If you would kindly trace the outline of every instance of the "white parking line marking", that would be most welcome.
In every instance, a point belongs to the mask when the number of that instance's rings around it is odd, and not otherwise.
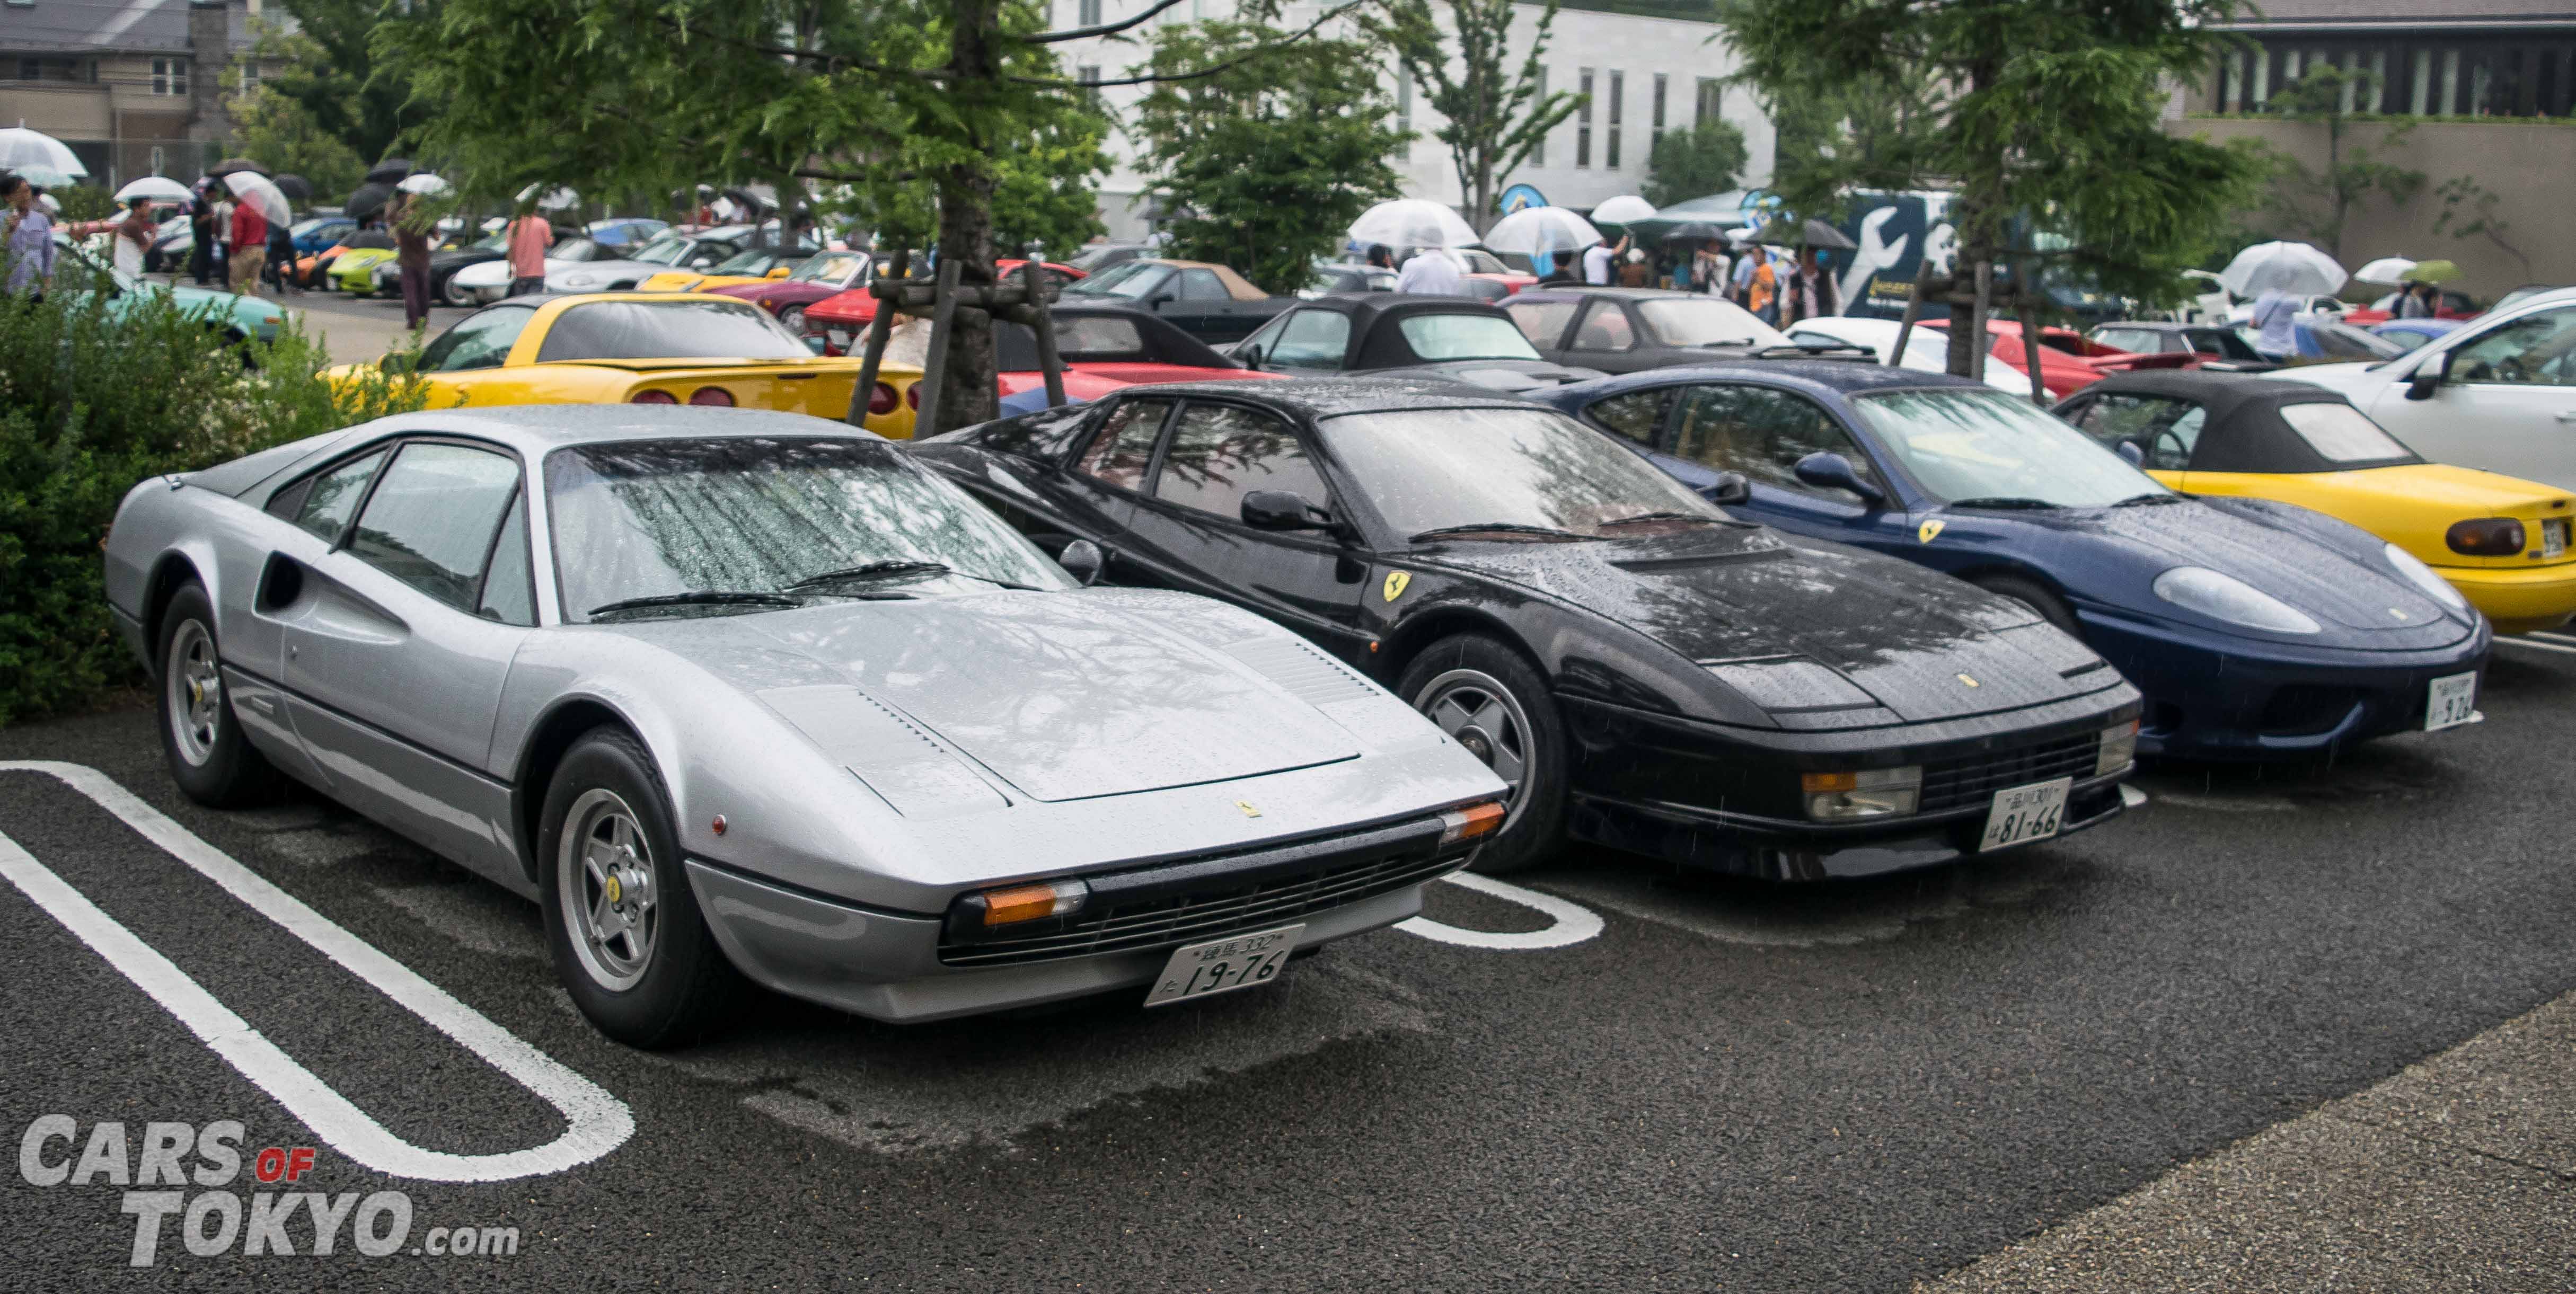
[[[1562,947],[1583,942],[1598,936],[1604,927],[1600,915],[1564,899],[1469,872],[1455,872],[1441,880],[1532,909],[1552,918],[1552,926],[1538,931],[1501,933],[1467,930],[1418,916],[1400,923],[1392,928],[1439,942],[1468,947],[1509,950],[1530,950]]]
[[[2576,636],[2560,632],[2536,631],[2528,636],[2556,642],[2576,644]]]
[[[496,1154],[462,1155],[422,1149],[400,1139],[261,1035],[162,955],[100,909],[5,835],[0,835],[0,876],[4,876],[326,1142],[361,1165],[396,1176],[435,1181],[496,1181],[561,1172],[606,1155],[634,1134],[632,1112],[621,1101],[217,850],[94,768],[51,761],[0,761],[0,771],[38,772],[56,777],[101,805],[151,841],[551,1104],[569,1123],[562,1135],[541,1147]]]
[[[2568,654],[2576,654],[2576,646],[2565,645],[2556,641],[2536,641],[2530,636],[2498,636],[2493,640],[2499,645],[2509,645]]]

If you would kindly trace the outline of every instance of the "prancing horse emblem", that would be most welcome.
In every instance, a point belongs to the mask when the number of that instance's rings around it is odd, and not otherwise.
[[[1391,603],[1399,597],[1409,585],[1410,577],[1409,572],[1398,570],[1388,572],[1383,585],[1383,599]]]
[[[1966,673],[1962,672],[1955,675],[1957,679],[1969,688],[1978,688],[1980,684],[1978,680]]]
[[[1248,801],[1239,800],[1234,802],[1236,807],[1248,818],[1259,818],[1263,815],[1260,810]]]

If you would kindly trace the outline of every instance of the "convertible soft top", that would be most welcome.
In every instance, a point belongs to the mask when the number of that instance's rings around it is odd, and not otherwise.
[[[2414,454],[2357,462],[2332,460],[2321,454],[2280,415],[2283,407],[2300,404],[2350,404],[2344,396],[2325,388],[2254,375],[2181,370],[2116,374],[2087,389],[2082,396],[2151,395],[2194,402],[2206,409],[2206,417],[2185,470],[2197,472],[2299,474],[2409,464],[2424,461]]]

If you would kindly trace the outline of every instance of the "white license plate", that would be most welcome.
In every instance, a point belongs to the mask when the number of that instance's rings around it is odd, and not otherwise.
[[[1304,928],[1301,924],[1192,944],[1175,950],[1144,1003],[1146,1008],[1277,981]]]
[[[2570,524],[2568,519],[2552,519],[2542,521],[2543,558],[2557,558],[2567,552]]]
[[[2424,731],[2437,731],[2469,723],[2477,717],[2475,707],[2478,675],[2473,671],[2432,679],[2429,688],[2429,701]]]
[[[2073,780],[2069,777],[1997,791],[1993,801],[1978,851],[1984,852],[2052,837],[2059,833]]]
[[[847,351],[853,335],[843,329],[830,329],[828,335],[831,345],[836,349]]]

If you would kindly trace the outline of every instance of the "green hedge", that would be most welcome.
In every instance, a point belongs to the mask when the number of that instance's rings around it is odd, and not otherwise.
[[[43,304],[0,295],[0,723],[84,706],[139,677],[134,662],[115,636],[102,591],[101,545],[120,498],[137,482],[153,475],[204,468],[260,448],[423,405],[421,383],[375,375],[338,394],[317,375],[327,362],[319,346],[290,324],[274,343],[227,347],[164,294],[146,289],[120,294],[66,263]]]

